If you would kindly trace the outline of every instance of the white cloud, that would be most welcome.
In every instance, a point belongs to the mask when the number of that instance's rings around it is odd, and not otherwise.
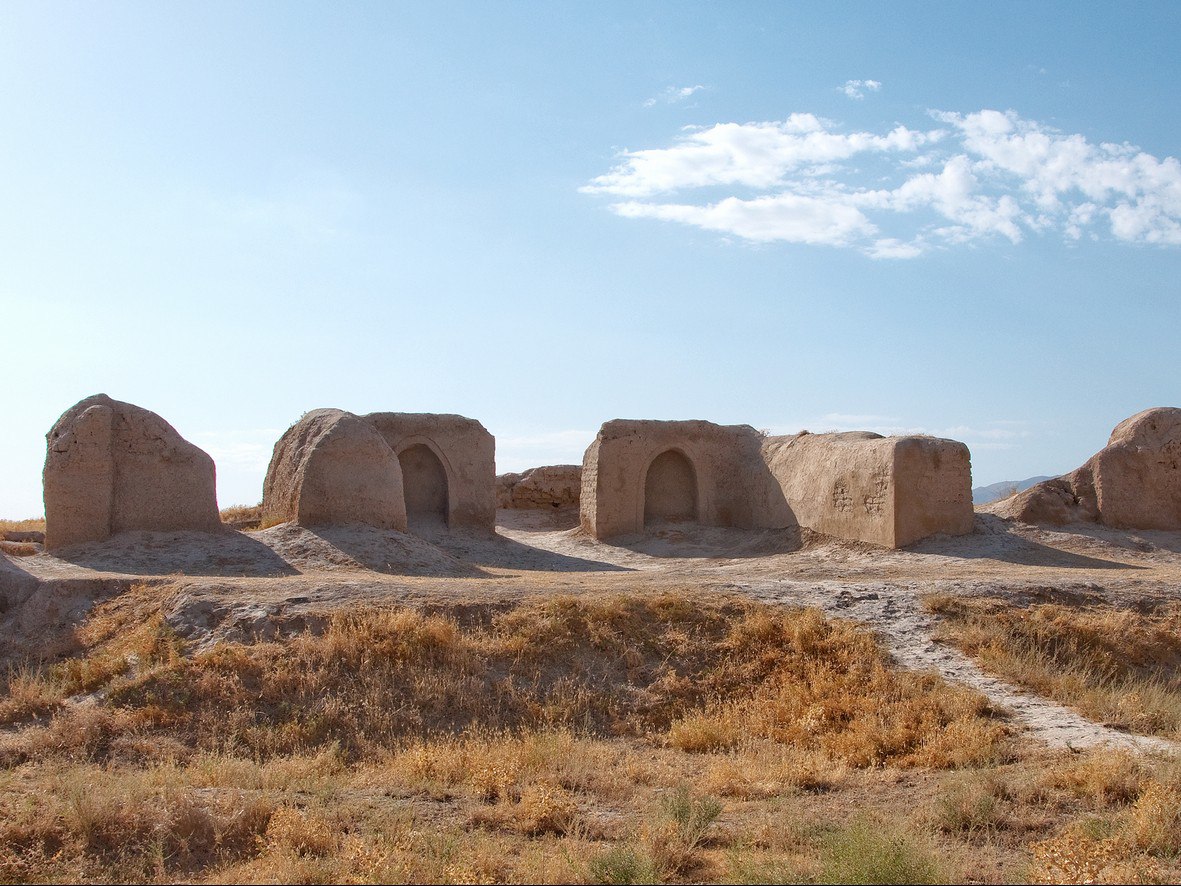
[[[632,197],[642,197],[679,190],[720,185],[737,185],[764,189],[787,183],[793,173],[808,178],[826,174],[833,164],[866,152],[912,152],[943,137],[941,131],[917,132],[900,125],[882,136],[867,132],[833,133],[833,124],[808,113],[792,114],[785,121],[740,124],[724,123],[701,129],[694,129],[667,148],[624,152],[622,162],[608,172],[593,179],[582,191]]]
[[[624,217],[669,220],[757,242],[778,241],[854,248],[875,259],[912,258],[932,249],[1002,238],[1013,244],[1055,231],[1071,242],[1108,236],[1120,241],[1160,245],[1181,245],[1181,163],[1171,156],[1161,160],[1127,143],[1092,143],[1081,134],[1067,134],[1014,113],[986,109],[972,113],[930,112],[945,128],[922,130],[898,124],[884,133],[841,131],[839,125],[809,113],[794,113],[784,120],[691,127],[665,147],[625,151],[616,165],[581,188],[586,193],[630,198],[611,204],[611,210]],[[691,192],[704,189],[722,190],[694,200]],[[849,81],[865,88],[878,81]]]
[[[671,86],[667,87],[658,94],[644,101],[644,107],[652,107],[658,104],[674,104],[685,100],[706,87],[698,84],[691,86],[679,87]]]
[[[843,86],[838,88],[849,98],[856,100],[863,100],[865,96],[865,90],[875,92],[880,90],[882,85],[881,82],[874,80],[848,80]]]
[[[735,234],[751,241],[781,241],[841,246],[874,233],[874,227],[856,207],[792,193],[746,200],[730,197],[712,205],[654,204],[631,201],[614,205],[613,210],[625,217],[647,217],[679,221],[709,230]]]

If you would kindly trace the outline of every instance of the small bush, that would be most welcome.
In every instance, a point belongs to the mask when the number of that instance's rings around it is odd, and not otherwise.
[[[863,819],[854,822],[829,837],[825,842],[822,858],[822,871],[818,882],[844,884],[938,884],[951,882],[948,871],[944,870],[934,852],[910,835],[892,830]]]
[[[998,787],[991,778],[974,773],[969,773],[960,776],[947,785],[937,798],[932,816],[932,824],[940,830],[949,833],[975,834],[994,831],[1003,825],[1004,817],[998,793]]]
[[[592,883],[601,884],[655,884],[661,882],[652,856],[641,848],[631,844],[613,847],[590,859],[587,864],[588,876]]]

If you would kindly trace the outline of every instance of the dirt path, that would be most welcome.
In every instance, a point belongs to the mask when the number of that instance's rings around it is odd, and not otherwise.
[[[829,615],[857,621],[877,632],[897,661],[906,668],[935,671],[945,679],[975,688],[1027,730],[1030,736],[1053,747],[1085,748],[1099,746],[1177,753],[1181,745],[1163,739],[1126,733],[1090,720],[1071,709],[1021,689],[983,671],[964,653],[933,638],[939,618],[922,607],[921,596],[928,593],[961,593],[994,589],[997,577],[1012,583],[1038,579],[1049,569],[1068,585],[1091,577],[1134,593],[1149,590],[1159,597],[1160,575],[1141,578],[1135,574],[1157,567],[1171,578],[1178,562],[1177,533],[1120,533],[1095,529],[1080,533],[1045,530],[987,521],[975,535],[957,539],[936,539],[906,551],[864,551],[852,545],[820,546],[790,554],[791,564],[772,550],[777,541],[766,532],[760,542],[768,549],[764,557],[705,557],[726,546],[726,531],[699,533],[692,539],[656,538],[628,547],[603,546],[574,532],[527,526],[501,528],[501,532],[524,544],[585,557],[592,551],[612,564],[640,571],[656,570],[707,577],[727,575],[731,578],[716,589],[745,594],[763,602],[817,607]],[[762,577],[780,570],[808,571],[808,561],[819,559],[831,565],[835,558],[855,573],[866,559],[878,573],[912,573],[909,581],[802,580]],[[938,579],[931,572],[961,573],[962,579]],[[1165,593],[1181,591],[1165,580]],[[759,545],[760,539],[747,540],[746,545]],[[980,567],[966,568],[963,559]],[[1112,582],[1112,571],[1122,575]]]
[[[925,610],[913,588],[888,584],[845,585],[834,583],[810,584],[787,581],[772,581],[733,586],[764,602],[818,607],[831,616],[852,619],[875,629],[899,663],[911,669],[933,670],[949,681],[959,682],[983,693],[993,704],[1008,711],[1035,738],[1053,747],[1085,748],[1103,746],[1176,753],[1181,747],[1171,741],[1125,733],[1095,722],[1055,702],[1024,691],[981,670],[967,655],[952,647],[932,639],[938,618]]]

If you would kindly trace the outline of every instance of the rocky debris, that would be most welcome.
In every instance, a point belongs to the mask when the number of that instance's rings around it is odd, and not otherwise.
[[[118,532],[135,529],[216,531],[222,528],[216,502],[214,462],[207,453],[182,438],[170,424],[149,410],[101,394],[86,398],[66,411],[47,434],[47,455],[43,474],[46,517],[45,546],[52,549],[106,538]]]
[[[1027,523],[1059,525],[1092,522],[1122,529],[1146,529],[1171,530],[1181,529],[1181,409],[1160,407],[1143,411],[1119,423],[1113,431],[1106,447],[1070,474],[1042,482],[1023,492],[983,508],[986,512]]]
[[[293,597],[283,601],[266,603],[245,601],[231,603],[221,599],[181,592],[166,608],[164,620],[179,636],[194,643],[194,652],[201,652],[218,642],[249,643],[271,641],[307,633],[322,634],[331,618],[328,613],[296,611],[309,601],[304,597]]]
[[[578,507],[580,499],[582,468],[578,465],[556,465],[533,468],[521,473],[510,473],[497,476],[497,504],[499,508],[524,509]]]

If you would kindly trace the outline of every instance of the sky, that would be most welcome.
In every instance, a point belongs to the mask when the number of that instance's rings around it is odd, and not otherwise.
[[[257,503],[274,441],[307,410],[446,412],[477,418],[496,436],[498,471],[579,461],[601,423],[614,418],[704,419],[785,433],[853,429],[949,436],[971,447],[974,485],[1070,471],[1102,447],[1117,422],[1149,406],[1180,406],[1181,157],[1181,4],[986,3],[28,3],[9,0],[0,5],[0,330],[6,366],[0,439],[0,517],[39,516],[46,431],[71,404],[99,391],[155,411],[216,459],[220,505]]]

